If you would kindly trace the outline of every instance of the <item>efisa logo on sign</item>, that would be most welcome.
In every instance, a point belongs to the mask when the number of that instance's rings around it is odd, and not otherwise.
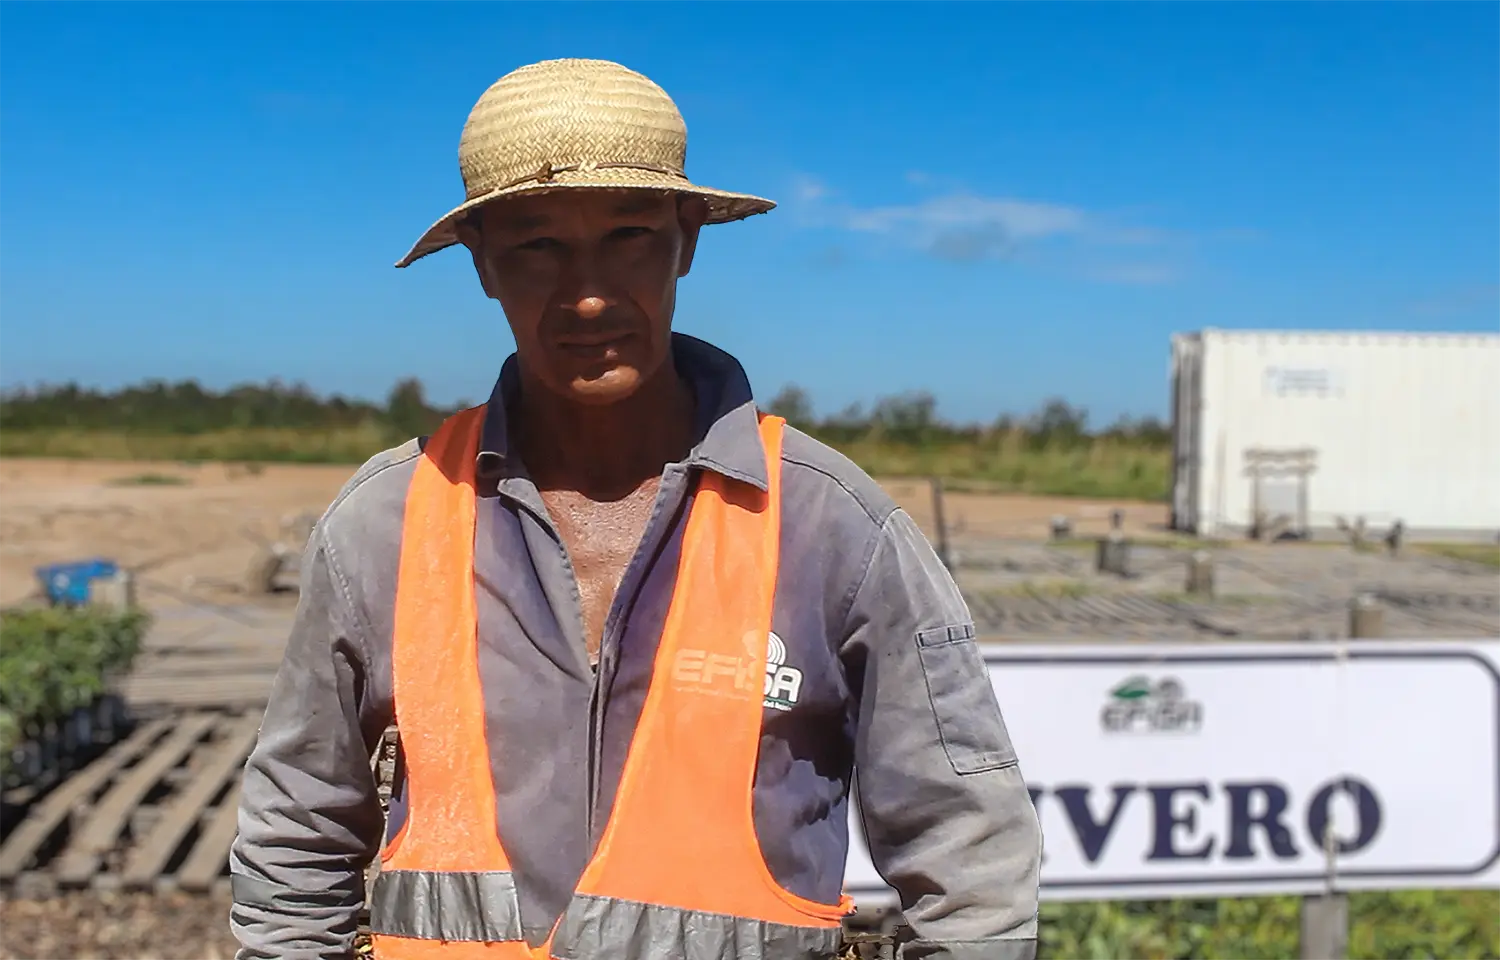
[[[1187,697],[1182,682],[1174,677],[1164,677],[1153,683],[1145,675],[1135,675],[1124,680],[1112,689],[1100,715],[1101,726],[1107,734],[1140,734],[1159,733],[1191,734],[1200,731],[1203,721],[1203,704]]]

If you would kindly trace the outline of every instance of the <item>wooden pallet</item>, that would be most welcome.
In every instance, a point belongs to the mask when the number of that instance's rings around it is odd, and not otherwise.
[[[45,894],[59,888],[212,890],[226,879],[228,852],[237,830],[239,774],[255,742],[262,711],[250,710],[201,710],[163,714],[140,724],[131,734],[31,806],[0,845],[0,883],[23,893]]]

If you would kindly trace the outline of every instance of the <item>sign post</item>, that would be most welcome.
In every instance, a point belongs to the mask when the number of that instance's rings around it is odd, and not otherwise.
[[[1335,858],[1329,855],[1329,888],[1320,896],[1303,898],[1301,910],[1301,955],[1304,960],[1344,960],[1348,939],[1348,896],[1336,889],[1334,871]],[[1353,639],[1377,639],[1383,631],[1383,612],[1373,596],[1360,595],[1351,602],[1349,612],[1349,636]]]

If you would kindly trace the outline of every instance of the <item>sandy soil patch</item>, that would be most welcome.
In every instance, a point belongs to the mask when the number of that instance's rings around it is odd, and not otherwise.
[[[1142,501],[1070,498],[1021,495],[945,492],[943,499],[945,519],[951,537],[958,539],[1003,539],[1042,540],[1048,538],[1050,518],[1059,514],[1070,519],[1076,536],[1100,535],[1109,530],[1111,512],[1117,509],[1122,512],[1122,529],[1133,535],[1161,535],[1166,531],[1169,515],[1165,504]],[[883,480],[881,486],[908,512],[930,538],[935,534],[932,489],[926,481]]]
[[[175,592],[196,594],[240,583],[262,543],[278,538],[282,521],[302,513],[320,514],[353,472],[353,466],[267,465],[255,473],[234,465],[25,459],[0,459],[0,604],[13,603],[36,591],[35,566],[102,556],[132,567],[144,565],[139,575],[145,601],[171,604]],[[944,501],[952,538],[1045,538],[1050,516],[1068,514],[1082,536],[1106,530],[1111,509],[1122,508],[1128,531],[1159,531],[1167,518],[1162,504],[949,492]],[[924,482],[898,480],[882,484],[931,537],[934,533],[931,488]]]
[[[35,566],[102,556],[131,567],[145,565],[139,575],[145,601],[168,600],[169,591],[194,590],[193,582],[240,582],[262,542],[277,539],[283,519],[308,511],[320,514],[353,472],[353,466],[268,465],[257,474],[227,465],[0,459],[0,604],[15,602],[36,590]]]

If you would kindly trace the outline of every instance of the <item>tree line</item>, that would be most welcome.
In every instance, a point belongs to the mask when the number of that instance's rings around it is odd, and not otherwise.
[[[71,384],[9,390],[0,395],[0,430],[68,429],[89,431],[192,435],[227,430],[265,429],[326,430],[375,424],[411,436],[430,432],[447,415],[470,404],[466,402],[448,409],[428,402],[422,384],[414,378],[397,382],[382,404],[338,395],[320,396],[303,383],[286,384],[273,380],[265,384],[241,384],[220,392],[207,389],[192,379],[172,383],[155,380],[109,392]]]
[[[830,416],[817,416],[808,393],[801,387],[789,384],[768,403],[766,409],[832,445],[877,440],[900,445],[925,446],[976,443],[999,436],[1019,437],[1029,446],[1037,448],[1066,448],[1084,446],[1100,439],[1159,449],[1171,447],[1170,428],[1155,417],[1134,418],[1123,417],[1103,429],[1090,429],[1088,410],[1057,398],[1048,399],[1031,415],[1002,414],[990,423],[956,423],[938,416],[936,399],[930,392],[916,391],[878,398],[869,409],[858,403]]]
[[[395,385],[382,403],[317,394],[304,384],[243,384],[220,392],[206,389],[195,381],[151,381],[108,392],[72,384],[16,389],[0,394],[0,430],[73,430],[162,434],[197,434],[228,430],[267,429],[329,430],[374,424],[404,437],[430,433],[446,415],[470,405],[467,401],[449,408],[430,403],[419,380],[406,378]],[[989,423],[956,423],[939,416],[935,396],[923,391],[880,397],[869,408],[857,404],[830,415],[818,415],[805,388],[789,384],[767,404],[767,409],[819,438],[834,445],[871,441],[916,447],[973,443],[998,436],[1016,437],[1029,446],[1051,448],[1083,446],[1101,439],[1154,448],[1170,447],[1170,429],[1156,418],[1124,418],[1106,427],[1091,430],[1088,411],[1054,397],[1028,416],[1002,415]]]

